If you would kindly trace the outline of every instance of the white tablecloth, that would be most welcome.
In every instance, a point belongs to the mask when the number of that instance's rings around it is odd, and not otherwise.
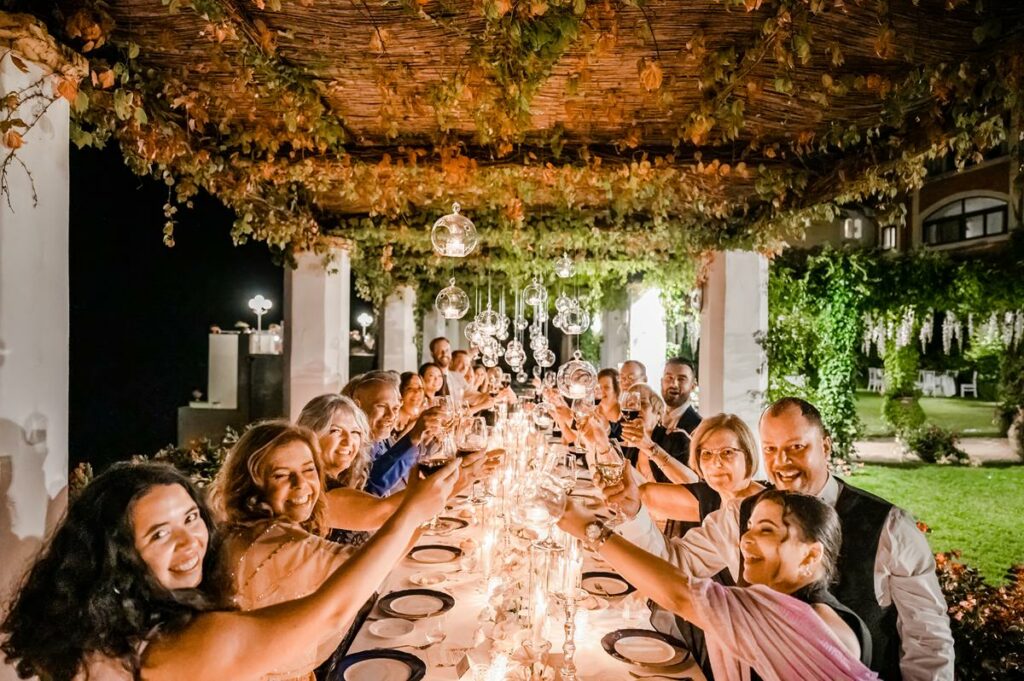
[[[486,605],[486,597],[479,587],[482,577],[479,569],[461,571],[458,562],[436,565],[424,565],[406,557],[398,564],[379,588],[382,596],[394,591],[419,587],[409,581],[410,576],[423,571],[441,571],[447,573],[449,581],[432,588],[445,591],[455,597],[455,605],[447,614],[447,639],[433,647],[473,648],[477,630],[481,628],[478,617]],[[601,640],[605,634],[622,628],[652,629],[646,607],[636,609],[636,616],[626,621],[623,611],[623,598],[610,599],[607,609],[589,611],[575,637],[577,648],[575,659],[579,681],[607,681],[613,679],[633,679],[630,670],[648,675],[656,673],[657,669],[629,665],[613,658],[602,649]],[[399,639],[383,639],[371,634],[368,629],[372,622],[383,615],[375,608],[354,639],[350,653],[376,648],[390,648],[402,644],[419,645],[425,643],[424,632],[429,619],[417,621],[411,633]],[[427,681],[458,679],[456,668],[430,665],[438,657],[431,650],[401,649],[418,657],[428,664]],[[480,543],[482,528],[478,525],[471,525],[446,537],[422,536],[417,544],[444,544],[456,546],[470,536]],[[684,671],[672,671],[671,676],[705,680],[699,669],[691,663]],[[595,563],[595,556],[588,553],[583,570],[610,570],[606,563]],[[551,653],[560,655],[563,636],[551,637],[553,644]],[[561,631],[562,618],[551,620],[548,631],[555,629]],[[477,651],[472,651],[473,662],[486,663],[486,659],[476,658]],[[467,672],[464,679],[472,679],[472,672]]]

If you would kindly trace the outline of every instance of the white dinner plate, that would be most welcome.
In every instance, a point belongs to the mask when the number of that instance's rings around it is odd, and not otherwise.
[[[389,604],[392,611],[403,616],[416,617],[424,617],[441,611],[444,607],[444,602],[439,598],[432,596],[419,594],[399,597],[393,600]]]
[[[411,670],[407,663],[400,660],[380,658],[374,658],[355,663],[346,669],[343,677],[345,681],[408,681],[411,675]]]
[[[377,637],[389,639],[399,638],[412,632],[415,627],[414,623],[408,620],[397,618],[386,618],[371,623],[369,627],[370,633]]]
[[[660,665],[668,663],[678,655],[675,648],[666,642],[644,636],[627,636],[616,641],[614,645],[616,651],[624,658],[638,664],[649,665]]]
[[[409,556],[413,561],[429,564],[439,564],[452,562],[458,559],[462,552],[459,548],[450,546],[434,545],[418,547],[411,550]]]

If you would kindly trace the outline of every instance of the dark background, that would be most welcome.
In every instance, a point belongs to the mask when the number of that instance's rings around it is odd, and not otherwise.
[[[88,460],[98,470],[110,462],[139,454],[151,454],[176,440],[176,409],[189,403],[193,389],[207,390],[208,328],[214,324],[230,330],[239,319],[255,326],[255,317],[246,302],[258,292],[271,299],[275,306],[264,318],[264,325],[281,320],[283,305],[283,271],[264,244],[233,245],[230,235],[233,213],[204,193],[195,197],[193,210],[179,206],[174,248],[168,248],[161,240],[168,186],[151,178],[135,176],[126,166],[116,145],[103,150],[70,150],[70,411],[69,456],[71,467]]]

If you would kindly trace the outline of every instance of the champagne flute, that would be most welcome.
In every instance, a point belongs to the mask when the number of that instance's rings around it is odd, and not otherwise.
[[[615,447],[610,447],[604,451],[598,451],[595,455],[595,463],[597,470],[601,477],[601,483],[603,487],[615,486],[621,483],[624,475],[630,474],[626,469],[624,459]],[[610,526],[618,526],[622,521],[620,511],[614,503],[609,509],[614,514],[606,524]]]

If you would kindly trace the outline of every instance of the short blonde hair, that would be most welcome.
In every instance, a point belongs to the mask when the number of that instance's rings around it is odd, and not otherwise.
[[[756,440],[752,432],[745,422],[738,415],[727,413],[721,413],[704,419],[691,435],[689,458],[689,465],[698,475],[702,479],[706,478],[700,466],[699,452],[704,441],[714,433],[723,430],[731,431],[738,440],[739,448],[744,454],[746,465],[745,477],[752,477],[756,468],[756,458],[758,451]]]
[[[302,442],[310,449],[320,482],[321,489],[310,516],[301,526],[312,534],[325,535],[329,529],[326,520],[327,509],[324,467],[318,440],[312,431],[305,427],[292,424],[285,420],[274,420],[255,423],[239,439],[229,452],[213,483],[211,501],[215,511],[221,520],[229,524],[241,525],[274,518],[274,514],[264,497],[264,475],[263,466],[269,454],[276,449],[296,441]]]
[[[666,406],[662,397],[649,385],[645,383],[637,383],[630,387],[629,392],[635,392],[640,394],[641,402],[647,402],[657,415],[660,421],[664,416],[666,411]]]

